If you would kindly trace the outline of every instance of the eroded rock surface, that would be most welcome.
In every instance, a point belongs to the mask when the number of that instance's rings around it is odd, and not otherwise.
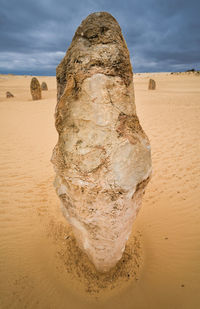
[[[33,101],[34,100],[40,100],[42,98],[41,93],[41,89],[40,84],[37,78],[33,77],[31,81],[30,88],[31,93]]]
[[[43,91],[47,91],[48,89],[46,82],[42,82],[41,87],[42,92]]]
[[[155,80],[151,79],[150,78],[149,83],[148,89],[151,90],[155,90],[156,88],[156,84]]]
[[[140,124],[136,112],[134,98],[133,75],[128,50],[117,21],[108,13],[102,12],[89,15],[80,25],[65,56],[57,68],[57,95],[58,101],[55,114],[57,131],[59,135],[58,142],[54,149],[52,159],[56,173],[55,184],[56,191],[61,201],[61,207],[64,215],[73,228],[74,233],[79,245],[83,249],[99,271],[107,271],[116,264],[121,257],[127,240],[131,231],[133,222],[140,207],[143,193],[151,173],[151,154],[149,141]]]

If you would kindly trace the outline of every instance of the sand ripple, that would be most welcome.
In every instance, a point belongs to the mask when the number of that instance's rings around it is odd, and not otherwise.
[[[136,102],[138,113],[144,128],[151,140],[153,164],[153,176],[145,195],[142,209],[135,223],[132,235],[129,241],[123,258],[114,270],[105,275],[99,275],[82,252],[77,248],[70,228],[66,224],[59,209],[59,203],[52,185],[54,174],[50,161],[51,153],[57,138],[53,118],[56,94],[55,78],[44,78],[50,89],[41,101],[33,102],[30,97],[29,88],[30,78],[10,76],[0,79],[0,135],[1,139],[0,164],[0,308],[95,308],[155,308],[195,309],[200,307],[199,287],[200,279],[200,208],[199,177],[200,173],[199,138],[200,93],[199,77],[187,76],[173,76],[162,74],[153,76],[157,82],[157,90],[151,93],[147,90],[149,74],[135,77]],[[8,90],[12,91],[13,86],[15,90],[15,98],[6,101],[2,94]]]

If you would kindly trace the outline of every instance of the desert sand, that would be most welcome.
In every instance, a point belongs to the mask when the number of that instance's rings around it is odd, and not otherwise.
[[[105,274],[98,274],[84,253],[78,249],[70,228],[63,217],[53,184],[55,174],[50,160],[53,148],[57,141],[57,135],[54,125],[54,114],[56,102],[56,77],[37,77],[40,83],[46,82],[49,90],[42,93],[42,100],[33,101],[30,92],[31,76],[0,75],[0,138],[1,142],[0,157],[1,180],[0,195],[1,206],[0,211],[0,308],[105,308],[126,309],[130,308],[177,309],[200,308],[200,297],[199,293],[200,275],[200,195],[199,187],[200,173],[199,139],[200,121],[200,77],[192,74],[171,75],[167,73],[145,74],[134,74],[134,81],[137,112],[142,125],[151,141],[153,174],[143,199],[142,207],[134,224],[132,233],[122,258],[115,268]],[[148,91],[149,77],[156,80],[156,91]],[[14,98],[6,98],[7,90],[13,94]]]

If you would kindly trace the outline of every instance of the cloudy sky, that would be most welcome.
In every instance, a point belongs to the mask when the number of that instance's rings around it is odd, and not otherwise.
[[[69,46],[76,29],[84,18],[90,13],[100,11],[105,11],[109,12],[116,18],[120,25],[129,49],[134,72],[179,71],[194,68],[200,70],[200,0],[80,0],[0,0],[0,73],[30,74],[37,75],[55,75],[55,71],[56,67],[64,55]]]

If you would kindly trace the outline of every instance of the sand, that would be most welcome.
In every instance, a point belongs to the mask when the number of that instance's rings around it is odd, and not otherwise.
[[[57,140],[57,135],[54,125],[54,112],[56,101],[56,77],[38,77],[39,81],[47,82],[49,90],[42,93],[42,100],[32,101],[29,88],[31,76],[0,75],[0,139],[1,143],[0,154],[0,203],[0,308],[60,308],[117,308],[190,309],[200,308],[199,286],[200,282],[200,201],[199,181],[200,177],[199,135],[200,125],[200,77],[192,74],[172,75],[166,73],[154,74],[134,74],[136,103],[137,111],[143,127],[152,142],[153,175],[145,194],[142,208],[134,225],[132,234],[122,259],[112,271],[103,275],[98,274],[87,258],[77,247],[70,228],[65,221],[59,208],[59,202],[53,187],[54,171],[50,161],[52,150]],[[156,91],[148,91],[149,78],[155,79],[157,86]],[[10,91],[16,97],[7,99],[6,91]]]

